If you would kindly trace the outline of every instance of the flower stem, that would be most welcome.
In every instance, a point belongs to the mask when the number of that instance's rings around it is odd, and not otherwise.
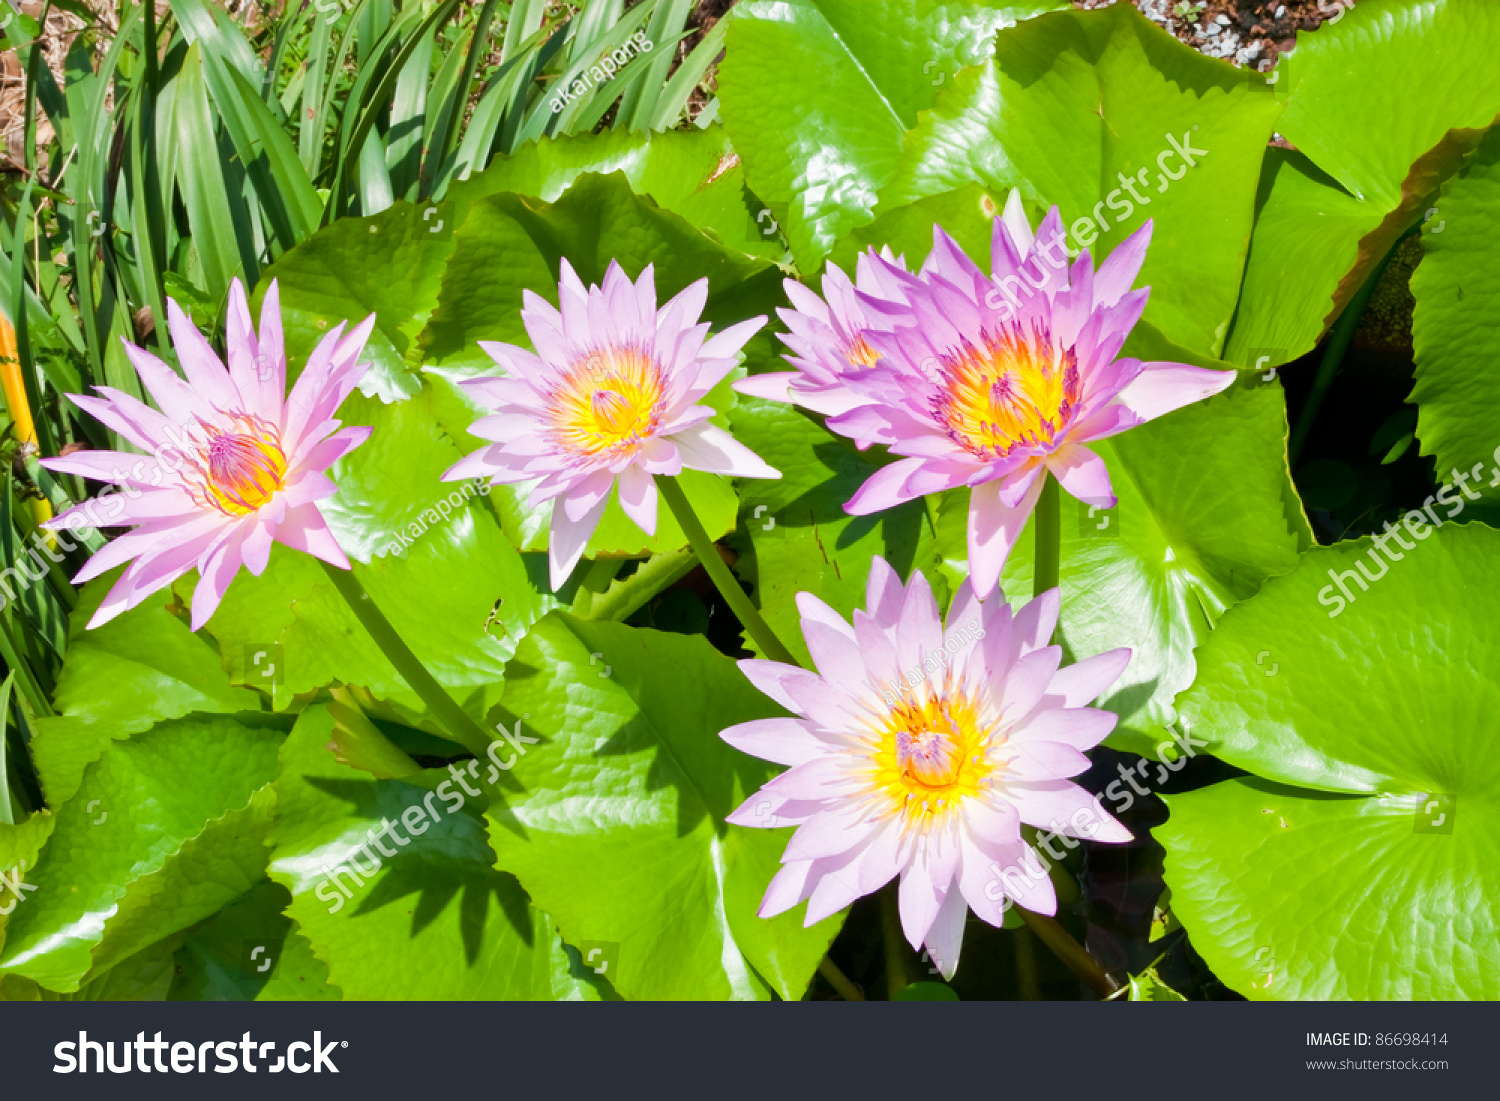
[[[865,1000],[864,995],[856,985],[844,975],[842,971],[825,955],[818,965],[818,971],[845,1001],[860,1001]]]
[[[1038,981],[1034,940],[1034,936],[1029,928],[1023,927],[1013,930],[1012,934],[1018,985],[1021,996],[1024,1000],[1040,1000],[1041,996]]]
[[[1044,472],[1044,484],[1033,513],[1035,541],[1033,595],[1036,596],[1059,585],[1060,565],[1060,486],[1052,474]]]
[[[480,758],[486,757],[491,740],[481,726],[466,713],[428,671],[381,612],[353,572],[324,562],[324,569],[355,615],[392,665],[455,739]]]
[[[731,609],[768,659],[792,665],[800,664],[774,633],[750,600],[718,552],[681,488],[672,477],[656,476],[656,484],[702,565]]]
[[[882,931],[887,978],[888,997],[893,1001],[909,982],[906,965],[906,945],[899,912],[899,878],[880,892]]]
[[[1082,981],[1099,997],[1106,998],[1120,986],[1054,918],[1032,912],[1018,906],[1016,908],[1030,930]]]
[[[1060,485],[1049,472],[1033,514],[1035,539],[1033,595],[1038,595],[1059,585],[1061,529]],[[1071,935],[1052,917],[1034,913],[1018,906],[1017,909],[1028,927],[1065,965],[1100,997],[1107,997],[1119,986]]]

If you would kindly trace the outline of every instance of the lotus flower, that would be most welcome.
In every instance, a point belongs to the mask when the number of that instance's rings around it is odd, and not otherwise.
[[[521,316],[536,352],[501,343],[480,342],[507,377],[482,377],[460,383],[493,413],[472,424],[471,433],[492,442],[467,456],[443,475],[446,481],[488,476],[493,484],[532,483],[531,506],[553,499],[549,553],[551,585],[559,589],[577,563],[617,484],[621,508],[648,534],[655,534],[657,501],[653,475],[676,475],[685,468],[732,476],[775,478],[781,475],[709,421],[714,409],[697,403],[735,367],[740,349],[766,321],[764,317],[750,319],[709,337],[709,325],[698,321],[708,295],[708,279],[691,284],[658,311],[653,266],[648,265],[634,284],[613,260],[601,286],[584,287],[568,261],[561,261],[560,310],[526,290]]]
[[[1131,652],[1121,648],[1059,670],[1060,647],[1048,645],[1059,610],[1058,590],[1043,593],[1014,616],[1003,600],[978,601],[970,584],[960,587],[944,627],[928,583],[919,571],[905,588],[889,564],[876,557],[868,580],[866,609],[854,612],[852,626],[810,593],[798,594],[802,631],[818,672],[758,659],[739,662],[749,680],[796,717],[757,720],[725,729],[722,738],[749,754],[788,766],[727,819],[745,827],[797,826],[759,911],[769,918],[807,899],[806,924],[816,923],[900,875],[899,908],[904,933],[915,949],[925,943],[932,959],[948,978],[957,966],[967,908],[998,927],[1008,898],[1039,914],[1055,913],[1055,896],[1045,869],[1021,836],[1022,823],[1068,836],[1120,843],[1131,836],[1087,791],[1066,780],[1090,766],[1082,751],[1097,745],[1114,727],[1116,715],[1086,706],[1123,673]]]
[[[860,296],[903,303],[901,284],[889,274],[892,268],[905,272],[904,259],[896,258],[888,247],[877,254],[872,248],[858,257],[855,283],[836,265],[827,265],[822,284],[822,298],[794,279],[784,279],[784,288],[794,308],[776,311],[789,331],[780,337],[794,354],[786,357],[799,370],[756,375],[737,382],[736,390],[754,396],[798,404],[825,415],[837,415],[865,402],[861,396],[844,385],[844,377],[874,366],[880,355],[867,338],[871,331],[891,329],[894,324],[886,315],[866,306]]]
[[[1106,464],[1088,445],[1226,389],[1236,373],[1117,357],[1145,306],[1150,288],[1131,290],[1151,238],[1150,222],[1117,247],[1096,271],[1086,250],[1068,268],[1062,219],[1054,206],[1034,237],[1015,191],[992,229],[992,273],[983,273],[941,228],[934,226],[934,247],[917,276],[881,257],[870,261],[885,268],[885,279],[870,275],[871,284],[900,286],[899,294],[855,291],[863,307],[888,319],[864,332],[876,363],[840,373],[848,408],[827,420],[827,426],[865,446],[880,442],[902,458],[872,475],[844,507],[853,515],[871,514],[930,493],[971,486],[968,538],[970,577],[980,597],[990,594],[1050,472],[1068,492],[1090,505],[1110,509],[1116,504]],[[825,408],[827,378],[802,369],[807,382],[787,385],[789,399],[802,402],[801,391],[815,387]],[[752,377],[739,388],[757,389]]]
[[[167,302],[169,330],[187,379],[144,349],[125,343],[127,354],[159,411],[114,388],[96,387],[100,397],[68,395],[78,407],[148,454],[86,450],[42,461],[49,469],[119,485],[124,502],[85,501],[49,522],[48,527],[135,525],[134,530],[111,541],[85,564],[74,580],[80,584],[128,561],[132,562],[102,602],[87,626],[98,627],[196,567],[201,574],[190,607],[194,631],[208,621],[242,564],[257,576],[265,569],[273,542],[280,542],[346,569],[350,566],[316,504],[337,491],[324,471],[369,436],[370,427],[342,428],[333,415],[369,366],[356,362],[374,324],[374,315],[346,334],[342,323],[321,340],[288,396],[277,284],[273,281],[262,304],[259,335],[254,331],[244,288],[237,278],[231,284],[227,322],[228,369],[174,301]]]

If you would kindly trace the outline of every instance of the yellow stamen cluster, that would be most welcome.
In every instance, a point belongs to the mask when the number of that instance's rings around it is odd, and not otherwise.
[[[188,457],[188,488],[195,501],[230,516],[244,516],[260,508],[280,489],[287,471],[287,459],[276,428],[260,418],[243,413],[232,415],[230,427],[200,423],[202,437],[196,453]]]
[[[853,342],[846,351],[845,356],[846,361],[852,366],[859,367],[872,367],[879,359],[881,354],[871,346],[864,336],[860,334]]]
[[[988,787],[995,768],[989,759],[988,747],[993,729],[979,701],[958,689],[918,697],[909,693],[891,707],[876,734],[874,748],[874,787],[891,799],[891,812],[902,814],[908,824],[924,829],[935,818],[956,808],[961,800]]]
[[[1079,401],[1079,377],[1073,352],[1056,349],[1049,338],[1039,333],[1025,334],[1010,329],[995,337],[985,337],[980,347],[967,346],[939,363],[940,394],[934,411],[954,441],[984,460],[1003,458],[1016,446],[1047,446],[1063,428]]]
[[[590,354],[553,391],[551,421],[559,442],[570,451],[592,458],[632,447],[653,436],[658,428],[664,389],[660,372],[655,362],[638,349],[608,347]]]

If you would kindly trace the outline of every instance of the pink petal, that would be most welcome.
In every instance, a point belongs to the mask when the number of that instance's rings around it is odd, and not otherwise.
[[[899,912],[904,935],[913,948],[920,948],[942,905],[948,880],[937,884],[930,875],[927,861],[919,858],[908,865],[902,875],[899,891]],[[928,844],[938,842],[943,835],[939,833],[928,834]]]
[[[167,299],[168,327],[188,384],[204,403],[225,411],[238,407],[241,403],[240,396],[218,356],[174,300]]]
[[[1007,779],[1022,781],[1044,781],[1074,776],[1087,771],[1091,763],[1081,751],[1071,745],[1030,739],[1007,742],[1007,748],[1013,755],[1006,766]]]
[[[781,474],[767,464],[723,430],[711,424],[703,423],[671,436],[671,442],[676,446],[685,467],[728,476],[762,478],[780,478]]]
[[[948,889],[941,906],[926,935],[925,944],[929,957],[945,979],[951,979],[956,971],[969,907],[958,884],[954,882]]]
[[[1077,785],[1062,779],[1052,781],[1020,783],[1007,787],[1006,792],[1016,804],[1021,820],[1028,825],[1073,837],[1105,842],[1122,842],[1134,839],[1132,833],[1105,811],[1099,799]]]
[[[198,631],[208,622],[241,565],[240,549],[245,536],[240,530],[230,533],[208,554],[207,561],[200,566],[200,579],[194,591],[191,610],[191,630]]]
[[[1091,749],[1103,741],[1113,730],[1119,718],[1114,713],[1096,708],[1079,707],[1075,708],[1059,708],[1041,711],[1024,720],[1022,724],[1011,732],[1010,740],[1015,743],[1034,740],[1066,744],[1081,750]],[[1055,689],[1055,685],[1049,688],[1049,693]]]
[[[1019,655],[1024,655],[1049,645],[1055,632],[1060,609],[1060,590],[1054,587],[1033,598],[1014,617],[1013,637],[1019,649]]]
[[[302,551],[342,569],[350,569],[347,557],[338,544],[316,504],[307,504],[293,509],[289,509],[274,533],[275,540],[293,549]]]
[[[550,530],[549,549],[550,581],[554,591],[562,587],[578,562],[604,511],[608,501],[608,493],[599,497],[591,509],[576,520],[568,517],[566,509],[554,505]]]
[[[1120,648],[1115,650],[1092,656],[1058,671],[1047,690],[1049,696],[1061,696],[1067,708],[1079,708],[1095,700],[1123,674],[1131,659],[1131,648]]]
[[[699,354],[700,359],[733,358],[737,356],[745,344],[766,324],[767,318],[763,315],[734,324],[705,341]]]
[[[1144,261],[1153,231],[1153,219],[1148,219],[1137,231],[1116,247],[1100,265],[1094,280],[1094,302],[1103,307],[1113,306],[1132,287]]]
[[[794,399],[789,390],[789,384],[801,378],[800,372],[772,372],[749,376],[731,383],[731,388],[739,393],[766,400],[791,403]]]
[[[851,636],[817,621],[803,619],[802,630],[810,654],[817,667],[818,672],[825,680],[838,684],[847,690],[858,691],[867,684],[868,678],[859,647]]]
[[[1067,444],[1053,453],[1046,462],[1046,466],[1068,493],[1087,504],[1106,509],[1114,508],[1118,502],[1114,495],[1107,466],[1100,456],[1080,444]]]
[[[799,714],[803,711],[789,693],[786,686],[787,680],[820,680],[817,676],[798,667],[762,659],[742,659],[736,663],[740,670],[757,689],[789,711]]]
[[[1234,383],[1237,372],[1210,370],[1170,362],[1147,362],[1142,373],[1119,393],[1118,400],[1143,420],[1149,420],[1221,392]]]
[[[807,896],[809,875],[813,861],[786,863],[770,882],[758,912],[760,918],[770,918],[789,910]]]
[[[271,418],[284,401],[286,393],[286,364],[279,296],[279,285],[277,279],[272,279],[262,300],[257,339],[258,370],[257,375],[261,397],[260,415]]]
[[[1022,657],[1005,673],[997,695],[1000,699],[1004,721],[1014,722],[1024,718],[1042,698],[1051,684],[1061,657],[1061,647],[1049,646],[1031,652]]]
[[[801,619],[819,622],[841,634],[851,642],[855,640],[856,635],[850,624],[833,608],[812,593],[803,591],[796,594],[795,601]]]
[[[862,845],[875,831],[877,824],[883,824],[883,819],[872,817],[869,811],[856,804],[840,803],[811,817],[797,829],[787,847],[783,860],[815,859],[842,855]]]
[[[881,468],[866,480],[844,507],[845,511],[852,515],[868,515],[893,508],[920,495],[906,491],[907,479],[919,470],[929,460],[922,458],[905,458]]]
[[[995,224],[993,233],[998,234],[1003,229],[1008,233],[1013,249],[1018,256],[1025,256],[1031,251],[1035,236],[1026,216],[1022,199],[1017,188],[1012,187],[1008,195],[1002,214]]]
[[[1016,508],[1006,508],[999,500],[1000,482],[994,481],[973,487],[968,522],[968,543],[970,579],[976,593],[982,600],[995,590],[1006,559],[1021,534],[1042,490],[1043,480],[1037,477]]]
[[[638,465],[630,465],[618,475],[619,499],[622,509],[648,536],[654,536],[656,529],[658,502],[657,490],[652,476]]]
[[[802,722],[791,718],[771,718],[751,721],[732,726],[720,732],[720,737],[734,747],[755,757],[782,765],[795,766],[821,755],[826,745],[806,729]]]
[[[904,590],[899,576],[884,558],[877,555],[873,557],[867,580],[866,609],[882,626],[891,626],[895,624],[904,600]]]

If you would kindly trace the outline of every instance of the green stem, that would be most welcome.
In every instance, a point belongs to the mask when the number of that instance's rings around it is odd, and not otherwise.
[[[893,1000],[910,982],[906,966],[906,944],[899,912],[899,878],[880,892],[882,931],[886,969],[888,997]]]
[[[1024,927],[1013,930],[1012,934],[1018,985],[1022,1000],[1040,1000],[1041,996],[1039,986],[1035,950],[1035,938],[1030,929]]]
[[[1029,929],[1082,981],[1097,995],[1105,999],[1120,986],[1054,918],[1032,912],[1018,906],[1017,910]]]
[[[345,570],[324,562],[324,569],[351,609],[392,665],[455,739],[481,759],[486,756],[491,740],[480,725],[468,716],[422,664],[384,616],[351,570]]]
[[[742,589],[699,520],[684,492],[673,478],[657,475],[656,484],[672,513],[687,536],[694,552],[731,609],[768,659],[793,665],[800,664],[774,633]]]
[[[1335,325],[1320,361],[1310,393],[1291,432],[1288,447],[1289,464],[1294,470],[1320,407],[1335,377],[1365,309],[1403,235],[1378,263],[1347,305]]]
[[[865,1000],[863,993],[826,955],[818,964],[818,971],[845,1001],[861,1001]]]
[[[1052,474],[1048,474],[1033,514],[1035,541],[1033,594],[1038,595],[1059,585],[1061,529],[1060,486]],[[1102,997],[1114,992],[1117,985],[1088,953],[1055,919],[1017,907],[1028,928],[1076,975]],[[1022,947],[1018,944],[1018,957]]]
[[[1035,541],[1033,595],[1036,596],[1059,585],[1061,527],[1060,510],[1060,487],[1054,476],[1044,471],[1044,484],[1033,513]]]

